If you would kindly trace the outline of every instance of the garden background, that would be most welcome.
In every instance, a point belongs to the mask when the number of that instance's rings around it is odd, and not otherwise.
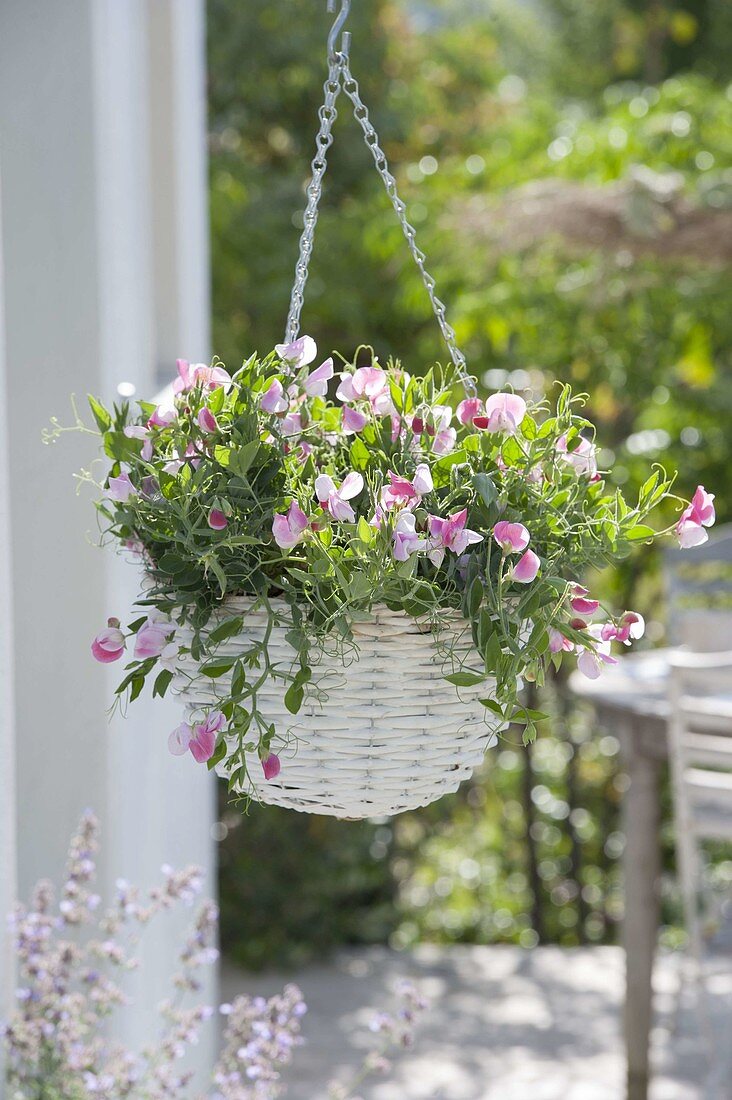
[[[682,491],[725,484],[732,453],[732,313],[729,306],[729,263],[732,258],[732,7],[723,0],[693,2],[549,0],[528,4],[458,0],[361,0],[350,15],[353,66],[450,316],[473,373],[491,390],[508,384],[540,396],[555,377],[588,391],[611,483],[634,486],[650,458],[684,470]],[[220,871],[224,950],[247,967],[295,963],[343,943],[613,943],[622,909],[618,862],[622,849],[618,809],[624,783],[612,730],[599,730],[557,683],[536,703],[552,715],[526,750],[512,730],[473,782],[425,810],[382,822],[337,822],[255,805],[243,819],[221,790]],[[292,18],[291,0],[208,0],[209,103],[214,348],[230,368],[253,350],[268,350],[283,332],[324,71],[321,22]],[[322,348],[351,355],[364,342],[416,372],[445,353],[421,283],[357,125],[343,102],[335,128],[302,325]],[[648,645],[664,640],[661,562],[640,556],[630,566],[595,580],[617,603],[644,613]],[[673,877],[669,872],[663,907],[666,943],[680,937]],[[730,852],[713,852],[716,879],[732,882]],[[669,799],[665,799],[666,869],[672,871]],[[719,521],[731,519],[727,501],[716,499]]]

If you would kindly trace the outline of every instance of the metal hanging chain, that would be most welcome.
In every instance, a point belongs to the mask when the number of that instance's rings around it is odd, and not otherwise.
[[[305,288],[317,221],[319,201],[322,193],[322,181],[327,165],[327,152],[333,140],[332,127],[337,115],[335,104],[341,88],[341,80],[346,94],[353,105],[354,115],[362,130],[367,147],[371,150],[375,165],[403,230],[410,251],[419,271],[448,350],[467,394],[477,394],[475,379],[468,373],[465,357],[457,345],[456,334],[446,319],[446,308],[435,292],[435,280],[425,268],[426,255],[416,245],[416,231],[406,218],[406,205],[398,194],[396,180],[389,170],[387,158],[381,148],[367,109],[360,96],[358,83],[351,73],[348,59],[350,39],[348,32],[343,32],[341,52],[336,51],[336,40],[350,9],[350,0],[341,0],[341,11],[328,36],[329,75],[324,85],[324,102],[319,111],[320,125],[316,141],[316,153],[312,163],[312,176],[307,189],[308,199],[303,219],[304,223],[286,327],[285,342],[289,343],[298,337]],[[334,10],[334,0],[328,0],[328,11]]]
[[[333,55],[329,62],[329,73],[324,85],[324,101],[319,110],[320,125],[316,139],[316,152],[311,164],[312,175],[307,188],[307,203],[303,218],[303,229],[300,239],[299,251],[285,332],[285,343],[290,343],[297,338],[300,326],[300,318],[317,220],[319,203],[322,192],[322,182],[327,166],[327,152],[333,141],[332,128],[337,116],[336,101],[341,89],[341,55]]]
[[[468,373],[465,356],[458,346],[455,332],[447,320],[445,304],[435,294],[435,280],[425,267],[426,255],[416,244],[416,231],[406,218],[406,205],[399,196],[396,181],[389,169],[386,156],[379,144],[378,136],[371,122],[367,108],[360,97],[359,86],[349,67],[348,59],[344,58],[342,63],[343,85],[345,93],[353,104],[354,115],[363,132],[366,145],[371,150],[376,168],[384,184],[388,196],[400,223],[410,251],[420,273],[445,342],[466,392],[473,396],[477,393],[475,379]]]

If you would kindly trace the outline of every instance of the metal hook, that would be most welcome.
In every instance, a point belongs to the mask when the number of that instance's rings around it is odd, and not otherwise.
[[[327,39],[328,53],[329,58],[333,58],[337,56],[338,51],[336,47],[336,41],[339,33],[344,25],[350,11],[351,0],[341,0],[341,9],[332,27]],[[350,32],[344,31],[342,36],[341,45],[341,52],[345,60],[349,57],[350,36]],[[327,11],[331,13],[335,12],[335,0],[327,0]]]

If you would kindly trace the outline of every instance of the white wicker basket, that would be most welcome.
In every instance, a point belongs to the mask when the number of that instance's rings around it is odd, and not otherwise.
[[[439,635],[406,614],[378,607],[369,621],[354,623],[353,632],[358,648],[343,665],[341,657],[325,655],[313,668],[313,680],[328,693],[325,702],[307,701],[295,717],[283,705],[283,680],[269,681],[258,695],[258,707],[287,742],[273,747],[280,757],[282,769],[276,780],[265,781],[256,753],[246,759],[253,793],[258,800],[302,811],[352,819],[394,814],[430,803],[468,779],[501,727],[498,720],[477,699],[491,695],[495,683],[489,679],[478,687],[457,689],[442,677],[453,669],[445,650],[450,631],[455,656],[473,655],[470,632],[463,620],[456,620]],[[185,701],[189,716],[214,703],[228,687],[229,676],[210,681],[195,675],[193,665],[174,679],[173,688]],[[250,612],[247,598],[227,598],[219,615],[246,614],[243,634],[220,645],[216,654],[233,654],[262,639],[267,619],[263,611]],[[270,661],[288,670],[295,656],[282,627],[275,627],[269,642]],[[177,637],[186,644],[185,629]],[[481,665],[476,653],[473,668]]]

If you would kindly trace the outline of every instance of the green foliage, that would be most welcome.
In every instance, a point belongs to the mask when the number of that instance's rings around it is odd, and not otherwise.
[[[279,684],[287,710],[296,716],[306,699],[326,695],[318,661],[326,643],[352,647],[352,624],[382,606],[426,619],[444,653],[444,675],[457,689],[485,684],[486,723],[521,722],[529,742],[542,715],[524,706],[519,696],[523,677],[542,686],[547,668],[562,664],[562,638],[590,658],[601,640],[578,614],[571,588],[586,572],[626,558],[635,543],[652,541],[656,531],[645,522],[671,491],[672,479],[657,465],[632,501],[607,489],[597,469],[592,425],[582,415],[584,401],[562,386],[555,405],[527,403],[510,393],[459,404],[457,428],[450,426],[461,387],[452,367],[411,377],[397,365],[344,369],[335,405],[323,394],[334,368],[330,358],[311,374],[317,347],[307,337],[260,360],[252,356],[231,379],[222,367],[183,367],[183,387],[170,410],[132,412],[127,403],[111,414],[90,398],[111,467],[99,510],[107,533],[123,547],[139,546],[150,583],[141,602],[157,616],[132,625],[136,652],[116,693],[135,701],[149,676],[155,677],[154,694],[164,695],[175,671],[217,682],[204,736],[227,728],[205,757],[223,768],[233,791],[249,792],[252,754],[263,760],[286,744],[290,730],[273,726],[258,697],[265,685]],[[222,603],[227,596],[243,596],[267,615],[264,637],[255,641],[245,630],[241,607]],[[283,661],[271,658],[269,640],[274,629],[284,629],[292,652]],[[443,627],[456,611],[463,617],[465,637],[451,642]],[[193,628],[192,644],[177,645],[173,634],[186,622]],[[121,653],[126,639],[116,626],[115,647]]]

